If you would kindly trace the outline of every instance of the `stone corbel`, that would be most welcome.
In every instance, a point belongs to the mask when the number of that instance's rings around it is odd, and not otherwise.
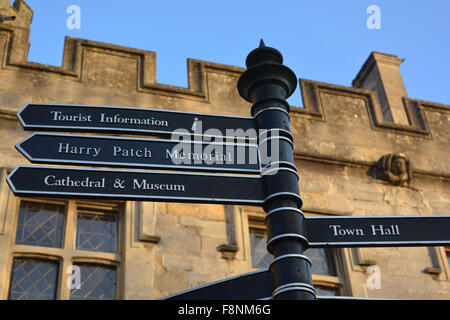
[[[138,236],[140,241],[144,242],[148,242],[156,244],[160,242],[161,238],[155,234],[156,219],[156,204],[152,202],[138,202],[137,204],[139,212],[139,232]]]
[[[442,269],[439,267],[427,267],[429,268],[425,268],[424,272],[428,274],[435,275],[440,275],[442,273]]]
[[[224,244],[217,246],[217,251],[221,252],[222,254],[222,258],[224,259],[228,259],[230,260],[235,259],[236,253],[239,249],[237,245],[227,244]]]
[[[411,180],[412,176],[412,171],[411,167],[410,162],[406,155],[401,153],[396,154],[390,154],[382,156],[379,160],[376,165],[375,172],[375,178],[383,180],[390,183],[394,185],[404,186],[408,184]]]

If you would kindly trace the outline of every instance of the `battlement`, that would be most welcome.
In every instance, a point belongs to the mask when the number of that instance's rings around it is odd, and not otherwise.
[[[11,0],[0,0],[0,14],[4,16],[13,16],[16,18],[7,22],[6,21],[2,22],[12,26],[19,27],[29,27],[32,21],[33,14],[33,10],[28,6],[24,0],[15,0],[12,7],[10,6]]]
[[[237,81],[244,69],[232,66],[192,59],[187,60],[188,88],[172,86],[158,83],[156,77],[156,52],[147,51],[66,36],[62,66],[52,66],[28,61],[29,35],[33,11],[21,0],[16,0],[11,8],[8,1],[0,1],[0,13],[6,15],[17,15],[17,20],[0,22],[0,117],[11,119],[13,114],[28,102],[126,106],[180,110],[245,116],[249,116],[250,104],[239,96],[236,87]],[[376,52],[372,52],[353,81],[352,88],[304,79],[299,79],[304,107],[292,107],[291,118],[291,129],[294,135],[296,157],[369,166],[386,154],[403,153],[412,159],[414,172],[450,177],[449,120],[450,106],[414,99],[407,96],[399,68],[403,60],[394,55]]]

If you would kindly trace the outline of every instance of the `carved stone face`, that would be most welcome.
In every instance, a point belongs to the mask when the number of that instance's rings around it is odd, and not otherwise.
[[[391,169],[392,173],[399,175],[406,173],[407,173],[407,168],[406,159],[402,157],[396,157],[393,161]]]
[[[409,179],[408,161],[407,160],[403,155],[393,155],[390,160],[391,160],[390,166],[387,171],[387,177],[390,182],[394,184],[402,184],[406,183]]]

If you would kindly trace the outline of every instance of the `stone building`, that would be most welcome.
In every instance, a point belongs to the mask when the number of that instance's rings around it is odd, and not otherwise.
[[[188,87],[184,88],[156,83],[156,53],[69,37],[65,39],[64,55],[61,68],[27,61],[32,11],[23,0],[17,0],[11,8],[9,0],[0,0],[0,15],[16,17],[0,23],[0,299],[31,298],[61,299],[80,298],[156,299],[207,283],[248,272],[266,266],[271,261],[265,250],[264,213],[259,207],[244,206],[71,199],[20,198],[13,195],[5,179],[14,166],[29,163],[13,146],[31,133],[24,131],[16,116],[17,111],[28,102],[43,103],[125,106],[247,116],[251,106],[239,96],[235,86],[243,68],[191,59],[187,61]],[[359,216],[408,215],[450,215],[450,106],[407,97],[399,67],[403,60],[392,54],[372,52],[349,87],[303,79],[299,80],[304,107],[291,107],[291,128],[295,144],[295,162],[300,174],[300,192],[304,202],[302,210],[309,215]],[[370,248],[310,249],[307,254],[313,259],[313,280],[319,295],[426,299],[450,299],[450,247],[394,247],[390,248]],[[78,266],[83,274],[81,289],[70,289],[72,265]]]

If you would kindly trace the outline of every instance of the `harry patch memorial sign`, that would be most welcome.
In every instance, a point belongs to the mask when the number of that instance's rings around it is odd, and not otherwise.
[[[35,133],[16,145],[17,149],[29,160],[34,163],[69,164],[100,166],[113,166],[186,170],[235,172],[242,173],[252,173],[256,174],[260,172],[260,165],[257,144],[245,144],[214,142],[169,140],[159,139],[131,138],[66,134]]]

